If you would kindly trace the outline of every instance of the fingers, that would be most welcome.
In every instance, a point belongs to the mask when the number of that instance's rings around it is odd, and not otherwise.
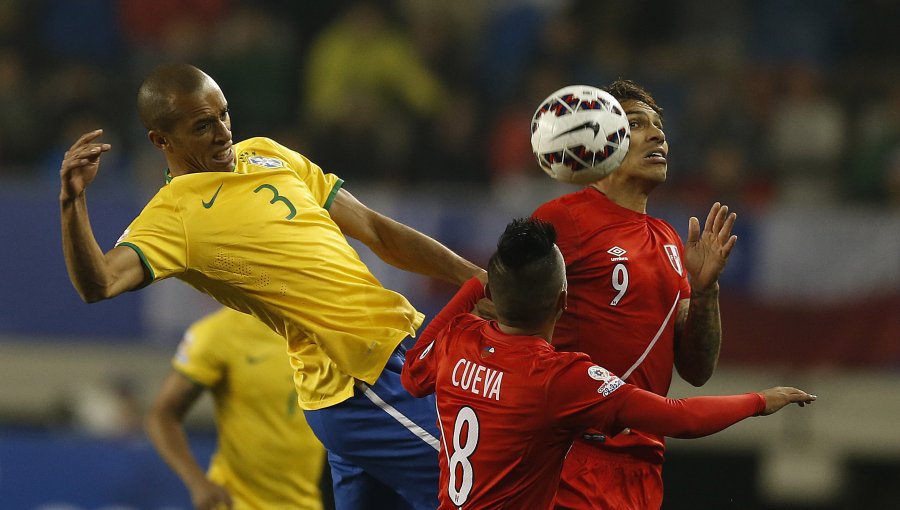
[[[719,202],[715,202],[712,206],[708,214],[706,221],[704,225],[704,230],[709,232],[713,231],[714,223],[717,216],[721,208],[721,204]]]
[[[727,258],[735,245],[737,240],[737,235],[732,235],[723,245],[723,255]]]
[[[712,229],[712,233],[720,233],[722,230],[728,218],[729,207],[722,204],[718,209],[714,218]]]
[[[94,159],[102,153],[110,150],[112,145],[105,143],[96,143],[94,144],[89,144],[76,148],[71,149],[66,152],[65,159],[74,162],[87,163]]]
[[[791,402],[798,403],[802,407],[806,404],[812,403],[814,401],[818,399],[816,395],[809,394],[802,390],[794,388],[787,388],[788,392],[788,396]]]
[[[96,139],[103,134],[103,129],[98,129],[93,131],[82,134],[76,142],[72,146],[72,150],[78,147],[88,143]]]
[[[704,233],[708,232],[714,235],[719,243],[726,247],[727,251],[731,249],[736,241],[736,236],[731,235],[737,217],[736,213],[729,213],[729,207],[716,201],[711,208],[704,227]]]
[[[723,206],[720,211],[720,213],[723,217],[723,221],[720,227],[716,231],[720,240],[723,241],[730,236],[737,217],[736,213],[732,213],[728,214],[728,206]],[[718,216],[717,218],[717,224],[718,222]]]
[[[790,387],[778,388],[785,398],[784,405],[795,403],[802,407],[817,400],[817,396],[796,388]]]
[[[77,153],[82,155],[87,154],[83,151],[98,147],[103,149],[97,152],[104,152],[110,149],[111,145],[104,143],[92,143],[103,134],[103,129],[98,129],[93,131],[83,134],[70,148],[66,153],[67,158],[71,154],[73,155]]]
[[[696,217],[690,217],[689,221],[688,242],[690,244],[698,242],[700,237],[700,230],[699,219]]]

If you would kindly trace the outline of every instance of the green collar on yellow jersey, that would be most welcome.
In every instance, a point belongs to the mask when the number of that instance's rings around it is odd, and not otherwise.
[[[173,177],[169,169],[167,168],[165,171],[165,183],[168,184],[174,179],[174,175]],[[232,169],[231,173],[233,173],[235,169]]]

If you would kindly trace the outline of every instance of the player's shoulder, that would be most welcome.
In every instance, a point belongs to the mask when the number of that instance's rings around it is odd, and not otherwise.
[[[273,139],[265,137],[254,137],[240,141],[234,145],[234,151],[239,163],[246,163],[252,165],[271,169],[286,166],[286,159],[288,159],[293,151],[282,145]]]
[[[450,324],[454,325],[451,327],[467,330],[479,328],[487,322],[486,320],[470,313],[461,313],[451,319]]]
[[[648,215],[647,218],[648,223],[652,225],[659,230],[665,232],[670,236],[679,237],[677,231],[673,225],[668,221],[660,217]]]
[[[571,366],[586,363],[592,363],[590,357],[586,354],[582,352],[578,352],[558,351],[554,349],[549,349],[540,353],[540,355],[544,357],[544,362],[553,366],[557,370],[565,369]]]
[[[589,203],[591,198],[587,188],[583,188],[554,198],[547,201],[540,205],[537,209],[537,211],[545,210],[564,209],[568,209],[581,206],[587,203]]]
[[[279,143],[272,139],[267,137],[263,137],[251,137],[238,142],[234,144],[235,152],[237,152],[244,149],[257,148],[277,150],[282,147]]]
[[[585,384],[592,386],[597,385],[599,393],[607,396],[625,384],[618,376],[607,369],[593,362],[587,354],[566,352],[557,357],[555,367],[557,374],[556,381],[563,386],[570,385],[574,383]]]
[[[486,320],[469,313],[460,313],[449,320],[440,331],[435,334],[436,338],[432,339],[440,346],[440,350],[447,351],[454,349],[457,345],[465,345],[472,342],[468,340],[473,334],[480,334],[480,330],[487,322]]]

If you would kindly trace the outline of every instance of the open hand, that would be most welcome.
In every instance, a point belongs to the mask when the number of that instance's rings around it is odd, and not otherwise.
[[[796,403],[802,407],[816,400],[817,396],[809,394],[801,390],[791,387],[775,387],[759,392],[764,397],[766,404],[766,409],[760,414],[764,416],[772,414],[789,404]]]
[[[688,239],[685,249],[685,266],[690,276],[692,289],[696,291],[707,290],[716,283],[738,238],[731,233],[736,219],[736,213],[729,213],[728,207],[717,202],[711,208],[701,233],[698,217],[690,217]]]
[[[112,145],[95,141],[103,134],[102,128],[82,135],[70,148],[65,154],[60,169],[61,188],[60,199],[65,201],[80,196],[95,178],[99,167],[101,154],[110,150]]]

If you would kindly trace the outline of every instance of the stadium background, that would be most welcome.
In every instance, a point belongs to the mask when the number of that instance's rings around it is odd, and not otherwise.
[[[528,121],[540,99],[565,84],[603,84],[623,76],[648,86],[663,107],[670,147],[669,181],[652,195],[650,213],[669,219],[684,236],[689,215],[703,216],[714,199],[737,210],[739,243],[722,280],[724,343],[720,370],[702,391],[676,383],[671,395],[736,392],[789,383],[817,393],[821,400],[809,409],[788,409],[768,419],[753,419],[710,439],[670,442],[665,509],[895,509],[900,494],[900,181],[900,4],[886,0],[847,1],[747,0],[700,1],[402,0],[369,3],[207,0],[0,0],[0,500],[0,509],[188,509],[187,495],[149,446],[139,428],[140,416],[161,380],[183,328],[215,305],[178,282],[166,282],[106,303],[81,304],[66,277],[58,236],[58,166],[63,152],[81,132],[101,126],[112,145],[89,198],[98,239],[107,248],[162,181],[163,161],[147,142],[134,112],[134,93],[142,76],[158,62],[187,61],[206,69],[221,85],[231,106],[235,138],[270,135],[347,180],[347,188],[370,206],[433,235],[459,252],[483,264],[505,222],[572,188],[548,180],[535,165],[528,143]],[[453,290],[391,269],[362,252],[379,278],[431,315]],[[207,456],[214,443],[209,401],[190,417],[198,453]]]

